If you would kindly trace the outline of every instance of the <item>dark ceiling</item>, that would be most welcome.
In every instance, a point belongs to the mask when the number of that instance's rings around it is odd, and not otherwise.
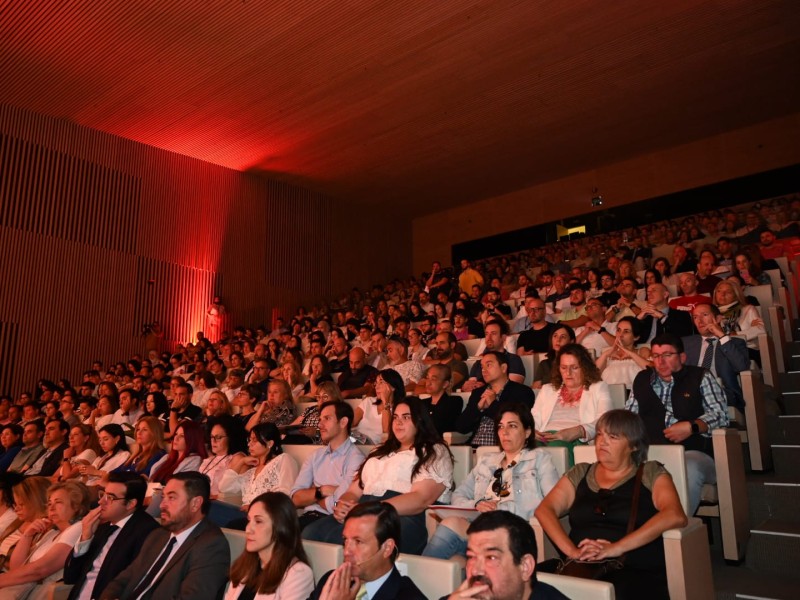
[[[330,195],[378,207],[387,202],[413,216],[507,192],[611,162],[796,112],[800,103],[800,4],[792,0],[669,1],[623,0],[492,1],[445,0],[370,1],[366,0],[152,0],[120,1],[0,0],[0,101],[234,169],[267,173]]]

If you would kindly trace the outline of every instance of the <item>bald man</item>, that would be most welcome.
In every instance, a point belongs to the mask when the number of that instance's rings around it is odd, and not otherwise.
[[[343,398],[356,398],[374,395],[374,383],[378,373],[377,369],[367,364],[367,358],[363,348],[354,348],[348,353],[349,363],[342,373],[339,379],[338,384],[341,390]]]

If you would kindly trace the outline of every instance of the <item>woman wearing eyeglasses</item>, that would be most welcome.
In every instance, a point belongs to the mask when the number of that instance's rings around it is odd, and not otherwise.
[[[344,519],[352,507],[361,502],[372,501],[386,501],[396,508],[401,518],[401,553],[421,554],[427,539],[424,510],[431,504],[449,502],[453,481],[453,456],[435,428],[425,405],[417,397],[402,397],[394,402],[390,431],[387,441],[373,450],[361,467],[349,488],[334,505],[333,515],[319,519],[306,527],[302,534],[304,539],[334,543],[341,543]]]
[[[556,484],[559,476],[548,452],[535,448],[534,426],[530,410],[523,404],[514,402],[503,405],[494,419],[501,451],[484,454],[464,482],[452,494],[451,507],[475,508],[480,512],[507,510],[529,521],[537,506]],[[422,555],[444,559],[448,559],[457,554],[466,555],[468,519],[459,517],[449,517],[442,519]]]
[[[234,456],[244,456],[244,451],[246,447],[243,426],[231,416],[223,416],[216,419],[210,433],[210,454],[202,462],[197,470],[209,477],[211,485],[211,497],[216,498],[219,494],[219,483],[223,474],[228,468]]]
[[[668,594],[662,533],[666,530],[685,526],[688,521],[669,473],[656,461],[647,461],[648,443],[644,424],[639,416],[626,410],[613,410],[604,414],[597,422],[596,448],[597,462],[593,464],[582,463],[575,466],[560,480],[535,511],[535,515],[550,539],[568,560],[597,561],[624,556],[624,567],[602,577],[615,585],[616,598],[622,600],[640,598],[668,599]],[[637,486],[639,490],[633,530],[628,531]],[[571,530],[568,535],[558,519],[568,514]],[[539,565],[544,570],[552,570],[552,565]]]
[[[566,446],[569,451],[570,465],[573,461],[571,448],[577,444],[587,444],[595,438],[595,423],[600,416],[612,408],[612,403],[608,386],[601,378],[600,372],[586,349],[578,344],[568,344],[561,348],[555,358],[555,363],[559,367],[552,372],[551,383],[544,386],[537,397],[532,410],[535,426],[536,441],[546,445]]]

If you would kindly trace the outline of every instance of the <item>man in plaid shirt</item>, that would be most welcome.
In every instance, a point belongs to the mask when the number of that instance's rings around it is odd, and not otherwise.
[[[727,405],[724,391],[710,372],[702,367],[687,365],[682,340],[671,334],[662,334],[654,338],[651,344],[653,368],[640,372],[634,380],[626,408],[641,415],[651,444],[682,444],[686,450],[685,454],[689,492],[690,516],[697,510],[703,485],[716,483],[716,475],[711,437],[711,430],[728,426]]]

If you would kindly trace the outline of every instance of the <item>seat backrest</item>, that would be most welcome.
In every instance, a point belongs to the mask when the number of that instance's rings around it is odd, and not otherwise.
[[[552,586],[557,589],[568,598],[590,598],[594,600],[615,600],[615,592],[613,584],[609,582],[557,575],[549,573],[537,572],[537,580]]]
[[[329,571],[336,569],[344,561],[343,548],[341,544],[334,544],[312,541],[303,539],[302,543],[313,571],[315,582],[318,582],[323,575]]]
[[[282,446],[284,452],[293,458],[300,468],[310,456],[319,449],[325,446],[320,445],[301,444],[287,444]]]
[[[454,561],[426,557],[407,554],[400,554],[395,564],[401,574],[409,576],[426,597],[434,599],[450,595],[462,582],[461,565]]]
[[[688,484],[684,454],[684,447],[680,445],[651,445],[649,448],[648,459],[660,462],[671,475],[684,511],[688,511],[689,504],[688,497]],[[574,451],[575,463],[593,463],[597,460],[594,446],[575,446]]]
[[[451,395],[460,397],[462,400],[462,413],[468,402],[471,392],[453,392]]]
[[[539,448],[547,452],[550,456],[558,473],[559,477],[565,474],[568,467],[568,451],[566,447],[541,447]],[[485,454],[500,452],[499,446],[481,446],[475,449],[474,461],[476,465]]]
[[[482,342],[484,341],[483,338],[477,338],[473,339],[468,339],[461,342],[464,346],[468,353],[468,357],[474,357],[478,355],[476,353]]]
[[[349,398],[344,400],[353,408],[354,412],[356,408],[358,408],[361,403],[363,399],[359,398],[353,398],[351,399]]]
[[[453,475],[455,486],[458,487],[465,479],[473,467],[473,450],[471,446],[461,446],[455,445],[448,447],[454,456],[454,464]]]
[[[780,291],[782,287],[781,280],[781,273],[780,269],[772,269],[764,271],[770,278],[770,283],[772,290],[773,298],[773,302],[778,303],[779,301]]]
[[[241,554],[245,548],[245,533],[242,531],[224,528],[221,529],[228,542],[230,550],[230,557],[231,565]]]
[[[608,384],[608,386],[612,403],[614,409],[624,409],[628,395],[624,384],[620,383],[615,384]]]
[[[525,371],[525,376],[524,385],[531,386],[533,382],[533,379],[537,364],[536,355],[532,354],[530,355],[524,355],[520,357],[522,361]]]

